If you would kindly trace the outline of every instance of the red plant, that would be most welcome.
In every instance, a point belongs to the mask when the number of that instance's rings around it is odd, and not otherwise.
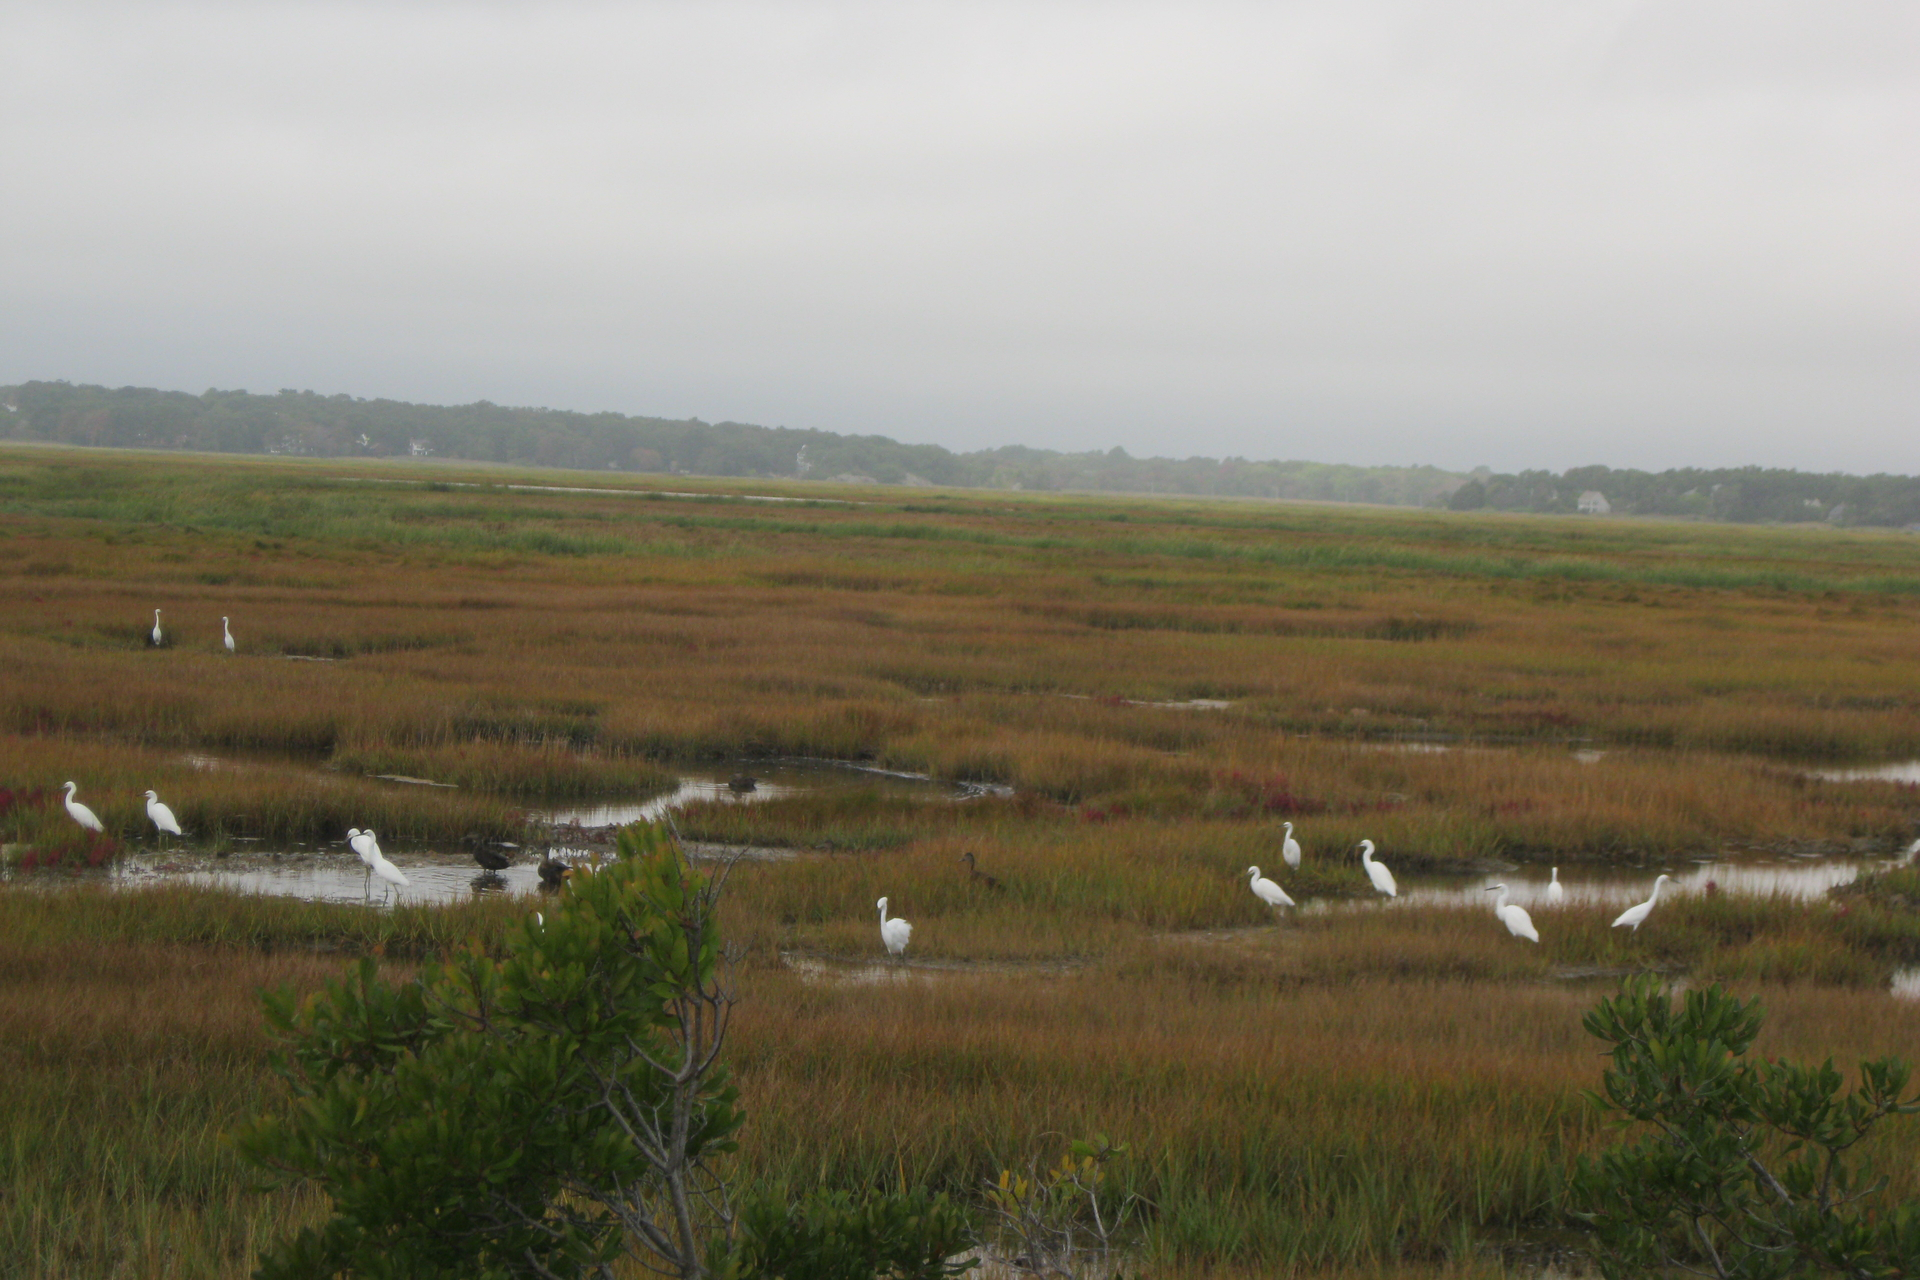
[[[81,867],[98,868],[114,860],[123,852],[123,845],[112,836],[103,833],[81,832],[55,843],[30,849],[21,857],[18,866],[23,870],[63,868],[76,869]]]
[[[0,817],[6,817],[17,810],[38,809],[45,808],[49,801],[49,793],[44,788],[18,789],[0,787]]]
[[[1292,816],[1324,813],[1328,807],[1324,802],[1294,793],[1286,776],[1275,773],[1264,780],[1255,778],[1235,769],[1225,779],[1228,789],[1237,791],[1250,808],[1267,813]]]

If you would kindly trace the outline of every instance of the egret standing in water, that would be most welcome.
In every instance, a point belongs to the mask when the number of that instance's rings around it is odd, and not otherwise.
[[[1552,877],[1545,891],[1545,896],[1547,904],[1552,907],[1558,907],[1564,905],[1566,894],[1565,890],[1558,880],[1558,869],[1556,865],[1552,870]]]
[[[230,631],[228,616],[222,616],[223,630],[223,640],[225,651],[231,654],[236,652],[235,641]]]
[[[1391,897],[1397,897],[1397,885],[1389,869],[1382,863],[1373,860],[1372,856],[1375,846],[1371,840],[1362,840],[1361,845],[1361,862],[1369,877],[1374,888],[1381,894]]]
[[[159,646],[163,643],[163,634],[160,621],[161,615],[161,610],[156,608],[154,612],[155,621],[150,635],[152,645]]]
[[[104,827],[100,820],[90,808],[80,803],[74,798],[78,786],[71,780],[63,784],[66,792],[65,806],[71,817],[82,827],[95,832],[104,832]]]
[[[1284,823],[1283,860],[1290,869],[1298,870],[1301,866],[1302,856],[1301,847],[1293,836],[1293,825],[1290,821]]]
[[[410,880],[380,852],[376,842],[373,847],[370,865],[371,873],[396,888],[410,887]],[[371,831],[367,836],[371,838]]]
[[[1271,908],[1292,907],[1296,905],[1294,901],[1276,882],[1262,876],[1259,866],[1250,866],[1247,871],[1251,891]]]
[[[888,951],[894,958],[901,958],[910,940],[912,925],[903,919],[895,918],[890,920],[887,915],[888,907],[888,899],[882,896],[877,903],[880,920],[880,934]]]
[[[373,869],[372,851],[373,847],[373,834],[370,830],[365,832],[358,829],[348,829],[348,845],[367,869],[365,883],[369,884]]]
[[[1637,933],[1637,929],[1649,916],[1657,901],[1661,886],[1672,877],[1663,873],[1658,876],[1654,884],[1652,894],[1646,902],[1635,905],[1624,912],[1613,922],[1612,927],[1631,926],[1632,930]]]
[[[171,809],[165,804],[159,801],[156,791],[150,789],[145,792],[147,815],[159,832],[179,836],[184,835]]]
[[[1502,882],[1488,887],[1487,892],[1498,891],[1500,895],[1495,904],[1495,914],[1507,927],[1512,935],[1538,943],[1540,939],[1528,913],[1518,905],[1508,905],[1509,887]]]

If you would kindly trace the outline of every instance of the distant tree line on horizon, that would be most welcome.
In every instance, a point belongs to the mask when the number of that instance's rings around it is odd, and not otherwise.
[[[1016,446],[966,453],[869,435],[493,405],[434,406],[287,390],[271,395],[213,389],[201,394],[35,381],[0,388],[0,438],[95,446],[322,457],[438,457],[485,462],[591,470],[1055,491],[1065,490],[1354,502],[1534,512],[1573,512],[1583,490],[1604,491],[1614,512],[1748,521],[1829,521],[1842,524],[1903,525],[1920,521],[1920,481],[1906,477],[1825,475],[1753,468],[1652,473],[1587,466],[1563,473],[1463,474],[1429,466],[1381,467],[1223,458],[1134,458],[1121,449],[1070,453]]]
[[[1713,469],[1681,468],[1656,473],[1588,465],[1560,473],[1529,471],[1506,475],[1477,474],[1452,493],[1446,503],[1453,510],[1491,510],[1538,513],[1575,513],[1584,493],[1602,494],[1612,513],[1759,523],[1825,522],[1833,525],[1906,527],[1920,524],[1920,478],[1885,474],[1862,476],[1754,467]]]

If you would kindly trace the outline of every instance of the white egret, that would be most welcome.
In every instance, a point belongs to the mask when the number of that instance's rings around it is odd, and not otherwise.
[[[150,789],[145,792],[147,814],[159,832],[179,836],[184,834],[169,806],[159,801],[156,791]]]
[[[370,830],[363,832],[358,829],[348,829],[348,845],[367,869],[363,882],[369,884],[373,869],[373,834]]]
[[[1251,891],[1270,907],[1292,907],[1297,904],[1276,882],[1262,876],[1259,866],[1250,866],[1247,871]]]
[[[1293,837],[1293,824],[1287,821],[1284,825],[1283,859],[1289,868],[1297,870],[1301,866],[1302,856],[1301,847]]]
[[[1512,935],[1538,943],[1540,939],[1528,913],[1518,905],[1508,905],[1509,887],[1502,882],[1488,888],[1487,892],[1498,890],[1500,895],[1495,904],[1495,914],[1507,927]]]
[[[231,634],[228,616],[222,616],[223,630],[223,641],[226,651],[231,654],[236,652],[235,640]]]
[[[404,888],[410,886],[410,882],[404,874],[378,850],[377,845],[373,849],[370,865],[371,872],[393,886]]]
[[[1651,896],[1646,902],[1635,905],[1624,912],[1614,921],[1612,927],[1631,926],[1634,932],[1647,919],[1657,902],[1661,885],[1670,879],[1669,875],[1663,873],[1657,877]]]
[[[72,780],[63,784],[66,792],[65,807],[74,820],[84,828],[97,832],[104,832],[104,826],[92,810],[83,804],[78,803],[74,797],[78,787]]]
[[[880,920],[880,932],[884,943],[889,953],[896,958],[902,956],[910,940],[912,925],[903,919],[896,918],[889,920],[887,913],[889,900],[885,897],[881,897],[877,904]]]
[[[163,642],[163,634],[160,622],[161,610],[156,608],[154,612],[154,625],[151,632],[151,641],[154,646],[160,646]]]
[[[1558,880],[1558,869],[1556,865],[1552,870],[1552,877],[1549,884],[1544,891],[1547,904],[1554,907],[1565,905],[1566,891]]]
[[[1361,861],[1375,889],[1380,893],[1390,897],[1397,897],[1397,886],[1391,872],[1384,864],[1373,860],[1372,855],[1375,846],[1371,840],[1362,840],[1361,845]]]

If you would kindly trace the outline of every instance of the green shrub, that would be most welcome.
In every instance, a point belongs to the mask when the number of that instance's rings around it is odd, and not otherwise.
[[[1911,1072],[1897,1057],[1861,1063],[1859,1088],[1848,1095],[1830,1059],[1819,1067],[1745,1058],[1763,1023],[1758,1000],[1742,1002],[1718,987],[1687,993],[1678,1011],[1656,978],[1632,979],[1584,1020],[1587,1031],[1613,1046],[1597,1103],[1622,1123],[1648,1126],[1642,1136],[1580,1163],[1574,1191],[1596,1233],[1600,1268],[1608,1280],[1671,1274],[1766,1280],[1832,1275],[1871,1280],[1920,1274],[1920,1205],[1886,1203],[1884,1179],[1875,1179],[1854,1150],[1882,1121],[1920,1110],[1920,1096],[1902,1100]]]
[[[504,959],[490,959],[476,947],[399,985],[384,980],[371,960],[297,1007],[290,992],[268,997],[268,1020],[282,1043],[277,1066],[291,1087],[291,1106],[239,1136],[242,1153],[282,1177],[311,1179],[332,1199],[332,1217],[268,1251],[258,1274],[263,1278],[605,1276],[624,1255],[661,1274],[698,1278],[726,1271],[734,1216],[712,1159],[730,1151],[742,1117],[719,1056],[731,1008],[714,914],[720,883],[692,874],[676,847],[656,828],[629,828],[620,838],[620,859],[596,874],[578,875],[545,921],[536,915],[508,934]]]

